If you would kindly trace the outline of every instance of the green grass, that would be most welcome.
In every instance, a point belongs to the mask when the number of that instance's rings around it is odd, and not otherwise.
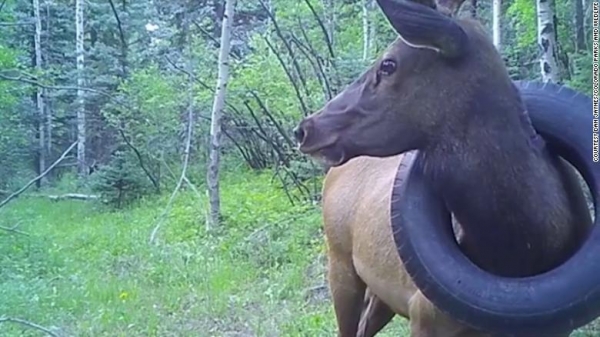
[[[54,202],[39,198],[22,198],[0,210],[0,225],[9,227],[17,223],[29,236],[0,231],[0,315],[25,319],[50,328],[66,336],[329,336],[335,335],[335,319],[325,284],[324,246],[319,208],[307,205],[291,207],[281,189],[271,182],[271,174],[246,173],[242,176],[226,175],[222,184],[222,205],[226,223],[221,230],[210,234],[205,231],[206,202],[188,190],[180,193],[158,234],[158,245],[149,245],[148,240],[157,219],[165,207],[169,196],[143,200],[124,210],[112,211],[92,203],[73,201]],[[2,323],[0,327],[0,336],[41,336],[41,332],[13,323]],[[381,336],[407,335],[401,318],[397,318]]]

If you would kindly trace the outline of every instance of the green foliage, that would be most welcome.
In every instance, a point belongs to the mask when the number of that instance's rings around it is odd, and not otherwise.
[[[513,18],[512,22],[517,33],[515,35],[517,49],[527,48],[527,47],[537,43],[537,20],[536,5],[535,1],[525,0],[514,0],[508,8],[507,15]]]
[[[327,291],[324,251],[319,210],[305,206],[289,207],[279,186],[270,182],[270,173],[224,174],[223,200],[227,224],[219,233],[205,233],[203,201],[190,191],[179,195],[159,234],[160,245],[148,245],[147,240],[158,216],[165,206],[167,196],[142,200],[126,210],[105,213],[89,204],[74,201],[54,202],[36,199],[21,199],[3,212],[0,225],[9,226],[17,222],[30,236],[0,231],[0,313],[27,319],[75,336],[223,336],[228,333],[262,336],[322,336],[335,334],[334,315]],[[402,319],[398,319],[382,333],[382,337],[407,333]],[[0,336],[21,336],[22,326],[0,323]]]
[[[568,80],[566,84],[574,88],[591,96],[592,94],[592,72],[591,68],[592,62],[592,54],[589,50],[584,52],[572,54],[571,58],[572,60],[572,67],[574,70],[573,75],[569,81]]]
[[[0,189],[9,187],[13,187],[29,172],[26,168],[25,161],[28,157],[27,151],[31,141],[31,134],[24,122],[24,116],[19,107],[19,96],[25,92],[22,87],[16,86],[12,83],[5,81],[0,81],[0,155]],[[0,69],[9,69],[17,67],[18,63],[18,52],[0,44]]]
[[[152,187],[131,151],[116,151],[108,165],[104,165],[92,175],[91,182],[92,191],[99,193],[103,202],[113,207],[120,208],[127,205],[145,195],[155,191]]]
[[[112,163],[106,163],[102,171],[99,179],[105,181],[96,186],[99,190],[106,191],[106,186],[115,187],[115,181],[121,181],[118,185],[125,184],[128,195],[134,199],[151,191],[147,187],[147,181],[151,182],[156,190],[160,190],[162,171],[161,167],[167,162],[179,159],[186,120],[186,106],[190,101],[185,99],[186,85],[180,77],[163,72],[155,65],[150,65],[132,73],[130,77],[122,82],[118,90],[122,102],[128,102],[128,104],[108,104],[103,111],[103,116],[108,124],[118,132],[119,148],[127,148],[127,155],[121,152],[113,157]],[[121,188],[118,188],[109,200],[118,204],[123,196]]]
[[[157,66],[153,65],[136,71],[130,77],[121,84],[119,90],[129,104],[128,106],[117,106],[113,109],[104,111],[104,116],[111,125],[116,128],[122,128],[131,137],[131,141],[135,144],[146,143],[144,149],[158,158],[164,150],[178,146],[171,135],[176,134],[180,125],[180,117],[185,108],[184,94],[186,89],[177,77],[160,71]]]
[[[243,63],[236,63],[229,88],[231,95],[231,101],[239,101],[245,99],[251,100],[251,95],[246,91],[253,90],[265,98],[265,102],[269,109],[285,122],[290,123],[302,115],[301,107],[293,87],[277,58],[268,49],[267,44],[260,35],[256,35],[251,41],[251,46],[260,52],[252,53]],[[260,109],[255,102],[252,102],[252,107],[257,110]],[[286,62],[286,66],[290,65]],[[270,80],[263,80],[266,78]]]

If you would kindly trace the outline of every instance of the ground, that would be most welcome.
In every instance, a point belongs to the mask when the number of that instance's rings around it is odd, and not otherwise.
[[[0,210],[0,225],[7,227],[17,224],[25,234],[0,231],[0,316],[21,318],[44,326],[62,336],[125,336],[130,337],[145,336],[335,336],[335,321],[325,281],[324,247],[319,208],[312,205],[291,206],[268,174],[250,174],[242,177],[226,177],[222,187],[225,222],[223,228],[210,234],[204,229],[206,204],[191,191],[185,191],[178,196],[171,212],[159,231],[157,244],[148,244],[149,236],[169,197],[144,199],[124,210],[109,211],[103,206],[81,201],[53,201],[37,198],[23,198]],[[0,323],[0,337],[41,336],[40,332],[15,323]],[[408,336],[404,319],[396,318],[380,336]],[[599,336],[589,329],[574,336]]]

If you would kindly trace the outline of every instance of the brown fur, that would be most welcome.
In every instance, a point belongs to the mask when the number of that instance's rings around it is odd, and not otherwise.
[[[372,337],[397,314],[410,319],[411,337],[481,337],[486,336],[452,320],[435,308],[417,289],[404,269],[392,237],[390,222],[390,198],[394,177],[403,155],[384,158],[358,157],[339,167],[332,168],[328,173],[324,184],[323,197],[323,218],[328,251],[329,282],[338,322],[339,337]],[[367,303],[363,305],[365,294],[365,287],[368,287]],[[365,311],[361,321],[361,308]]]
[[[426,174],[441,194],[461,225],[464,234],[462,248],[473,261],[489,271],[508,276],[532,275],[549,269],[569,258],[585,236],[591,223],[584,198],[572,172],[548,152],[543,141],[536,135],[524,113],[524,105],[505,68],[502,60],[481,26],[470,20],[456,21],[468,38],[468,45],[461,47],[455,27],[440,25],[435,44],[427,45],[418,36],[417,25],[404,25],[410,17],[395,13],[392,23],[399,33],[408,32],[420,43],[406,43],[402,38],[393,43],[375,65],[319,111],[302,121],[297,136],[301,141],[300,151],[328,159],[334,166],[327,175],[323,192],[323,216],[329,256],[329,279],[340,336],[355,337],[360,326],[362,336],[373,336],[395,313],[410,319],[411,337],[457,337],[486,336],[455,321],[438,310],[416,289],[397,254],[390,227],[390,195],[398,164],[411,156],[399,153],[418,149],[422,156]],[[397,68],[393,74],[382,77],[376,74],[384,59],[396,60]],[[454,59],[445,59],[437,50],[446,47]],[[363,302],[367,286],[370,293],[366,307]],[[359,323],[364,306],[364,318]]]

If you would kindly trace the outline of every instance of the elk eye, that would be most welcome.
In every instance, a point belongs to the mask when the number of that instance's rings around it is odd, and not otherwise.
[[[380,74],[388,76],[392,74],[396,69],[396,62],[392,60],[388,59],[386,59],[381,62],[380,66],[379,71]]]

